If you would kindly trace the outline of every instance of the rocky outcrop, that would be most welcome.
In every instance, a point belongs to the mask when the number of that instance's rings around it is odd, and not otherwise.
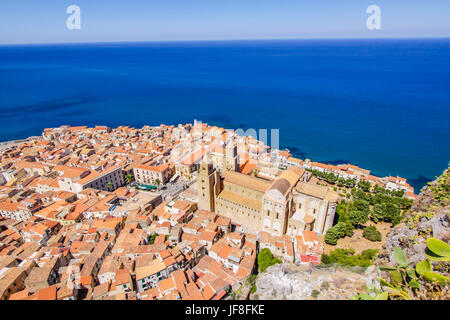
[[[305,265],[297,265],[290,263],[283,263],[269,267],[265,272],[259,275],[256,281],[256,292],[249,297],[253,300],[303,300],[307,299],[330,300],[345,300],[350,299],[360,292],[365,292],[367,284],[378,286],[377,276],[379,276],[378,270],[373,267],[367,269],[356,267],[348,268],[338,267],[316,268],[311,268]]]
[[[376,264],[381,265],[395,265],[393,254],[394,247],[401,247],[405,252],[410,262],[417,263],[425,259],[426,239],[430,237],[436,238],[448,243],[450,239],[450,212],[449,197],[450,171],[446,170],[442,175],[423,189],[415,201],[410,211],[406,213],[402,223],[393,228],[388,235],[384,246],[377,259]]]
[[[393,253],[394,247],[401,247],[405,252],[410,262],[417,263],[425,259],[426,239],[432,236],[448,243],[450,239],[450,170],[446,170],[443,175],[426,187],[416,199],[411,210],[407,212],[402,222],[390,231],[374,266],[366,269],[357,267],[317,267],[312,268],[308,266],[289,263],[277,264],[268,268],[264,273],[258,275],[256,282],[256,292],[250,295],[250,299],[289,300],[319,299],[324,300],[345,300],[350,299],[358,294],[367,292],[367,285],[379,287],[378,277],[385,277],[377,266],[382,265],[395,265]]]
[[[425,254],[426,246],[426,238],[432,236],[441,240],[448,242],[449,232],[449,209],[445,208],[435,213],[433,217],[429,220],[426,218],[421,218],[414,228],[410,225],[404,223],[396,227],[389,233],[384,247],[379,256],[377,263],[384,264],[393,265],[395,261],[393,255],[393,251],[394,247],[401,247],[405,252],[410,262],[418,263],[426,258]]]

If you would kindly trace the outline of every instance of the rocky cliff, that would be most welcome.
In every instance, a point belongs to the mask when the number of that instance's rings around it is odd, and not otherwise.
[[[377,278],[379,275],[379,271],[372,267],[366,269],[357,267],[342,267],[310,268],[305,265],[297,265],[290,263],[283,263],[269,267],[265,272],[259,275],[256,281],[256,292],[250,296],[250,300],[306,300],[310,299],[327,300],[348,300],[360,292],[365,292],[367,284],[378,286]]]
[[[448,243],[450,239],[450,169],[447,169],[442,175],[422,189],[421,193],[417,197],[410,211],[406,213],[404,218],[401,223],[391,230],[375,264],[384,265],[394,265],[393,247],[401,247],[405,252],[409,261],[416,263],[427,258],[425,255],[426,245],[425,240],[430,237],[436,238]]]
[[[256,280],[256,291],[250,295],[250,299],[287,300],[313,299],[328,300],[341,300],[350,299],[357,294],[366,292],[366,284],[379,288],[380,270],[374,266],[367,269],[360,269],[353,267],[319,267],[311,268],[307,266],[284,263],[269,267],[266,271],[258,276]],[[398,246],[404,250],[410,262],[416,263],[425,259],[426,239],[430,237],[434,237],[448,243],[450,239],[450,167],[439,177],[423,189],[415,201],[411,210],[405,214],[401,223],[391,230],[383,247],[374,265],[394,265],[393,249]],[[442,270],[444,274],[450,270]]]

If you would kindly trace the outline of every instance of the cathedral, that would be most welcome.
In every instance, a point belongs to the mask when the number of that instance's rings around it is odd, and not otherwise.
[[[306,229],[323,235],[333,224],[334,217],[339,195],[331,188],[307,182],[312,175],[298,167],[290,167],[282,172],[277,178],[272,181],[240,173],[237,158],[236,147],[230,144],[227,148],[220,167],[206,161],[200,164],[197,181],[198,188],[199,209],[211,211],[230,218],[235,223],[243,226],[248,229],[256,231],[266,231],[273,235],[294,235],[301,234]]]

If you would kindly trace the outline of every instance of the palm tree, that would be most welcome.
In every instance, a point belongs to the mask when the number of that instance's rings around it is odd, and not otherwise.
[[[129,174],[125,175],[125,181],[128,185],[129,184],[134,181],[134,178],[132,174]]]
[[[156,184],[158,191],[159,189],[160,180],[159,179],[155,179],[153,182],[155,186]]]

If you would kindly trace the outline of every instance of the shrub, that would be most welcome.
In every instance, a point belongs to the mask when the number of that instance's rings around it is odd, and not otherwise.
[[[315,299],[319,296],[320,292],[318,290],[314,289],[311,294],[311,296]]]
[[[375,226],[369,226],[365,228],[364,227],[363,236],[363,237],[371,241],[380,241],[382,240],[382,236],[380,232],[377,230]]]
[[[160,234],[155,233],[151,235],[149,239],[149,244],[154,244],[155,238]]]
[[[371,265],[373,260],[376,256],[378,250],[367,250],[363,251],[360,255],[355,255],[354,250],[350,249],[342,249],[338,248],[330,252],[329,255],[323,254],[321,257],[321,262],[324,264],[334,264],[334,263],[338,264],[354,266],[358,266],[367,267]]]
[[[264,272],[267,268],[278,263],[282,263],[283,262],[279,259],[274,257],[270,250],[267,248],[263,248],[258,254],[258,268],[260,272]]]
[[[328,229],[325,236],[325,242],[328,244],[332,245],[336,245],[339,238],[342,238],[346,236],[350,236],[351,237],[353,235],[354,227],[350,222],[338,222],[336,225]]]
[[[325,265],[329,264],[333,263],[333,262],[330,256],[326,254],[322,254],[321,259],[322,264],[327,264]]]
[[[332,245],[336,245],[339,238],[339,233],[336,227],[332,227],[328,229],[325,236],[325,242],[328,244]]]
[[[378,250],[376,249],[367,249],[362,251],[361,256],[366,259],[372,260],[377,256],[378,252]]]
[[[246,280],[247,285],[251,286],[252,285],[256,282],[257,275],[255,274],[251,274]]]

